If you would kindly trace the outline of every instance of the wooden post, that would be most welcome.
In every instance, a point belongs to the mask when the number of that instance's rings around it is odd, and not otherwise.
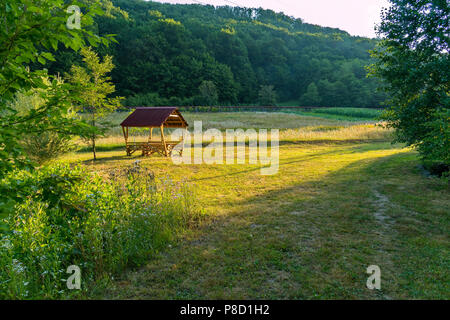
[[[165,140],[164,133],[164,125],[161,125],[160,129],[161,131],[161,138],[162,144],[164,148],[164,153],[167,158],[168,154],[168,153]]]
[[[186,131],[184,131],[183,134],[182,139],[181,137],[182,141],[181,139],[182,144],[182,148],[180,154],[181,157],[183,155],[184,147],[185,139]],[[184,128],[185,130],[187,129],[185,128]]]
[[[128,145],[128,128],[127,126],[125,131],[125,127],[122,126],[122,129],[125,141],[126,147],[126,152],[128,156],[130,155],[130,151]]]
[[[125,129],[123,126],[122,129],[125,141],[125,142],[127,146],[127,138],[126,134]]]
[[[152,132],[153,128],[150,128],[150,131],[149,142],[152,141]]]

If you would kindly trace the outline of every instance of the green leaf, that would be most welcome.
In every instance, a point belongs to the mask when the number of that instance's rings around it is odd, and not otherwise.
[[[48,60],[52,61],[56,61],[54,57],[51,53],[47,52],[43,52],[41,55],[45,57]]]
[[[34,6],[29,6],[31,7],[28,7],[27,11],[32,12],[38,13],[42,13],[43,12],[42,9]]]

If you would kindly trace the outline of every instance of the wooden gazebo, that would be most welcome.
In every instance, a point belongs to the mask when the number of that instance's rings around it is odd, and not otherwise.
[[[121,123],[126,145],[126,151],[128,156],[132,155],[135,152],[141,150],[143,155],[146,156],[157,153],[167,157],[171,155],[175,146],[179,144],[183,140],[177,141],[167,141],[164,135],[164,128],[187,128],[188,124],[176,107],[139,107],[132,113]],[[129,142],[129,128],[131,127],[149,128],[149,137],[147,142]],[[153,128],[159,128],[161,132],[161,139],[159,140],[153,139]],[[180,154],[183,153],[181,149]]]

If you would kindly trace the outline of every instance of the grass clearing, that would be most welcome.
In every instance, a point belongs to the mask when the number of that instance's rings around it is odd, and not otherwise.
[[[384,140],[389,139],[390,133],[377,125],[372,121],[360,121],[356,124],[355,121],[343,121],[335,119],[325,119],[318,117],[303,116],[296,114],[257,112],[201,113],[188,113],[182,112],[184,117],[190,125],[191,131],[195,121],[202,121],[202,127],[204,131],[214,128],[223,131],[226,129],[280,129],[281,140],[291,141],[328,140]],[[118,112],[110,115],[107,120],[114,126],[107,133],[106,137],[98,139],[96,143],[98,151],[102,151],[107,152],[122,149],[124,142],[122,131],[119,125],[127,116],[129,112]],[[146,141],[149,133],[147,129],[130,128],[130,137],[131,141]],[[90,152],[90,148],[81,141],[77,141],[80,146],[78,153]],[[153,132],[154,137],[159,137],[159,129],[154,129]],[[168,135],[172,130],[167,130]]]
[[[198,189],[197,201],[209,218],[194,232],[179,240],[176,245],[163,251],[143,268],[125,273],[109,290],[92,293],[91,297],[103,298],[150,299],[399,299],[449,298],[449,221],[448,210],[450,199],[448,186],[444,181],[434,177],[426,177],[421,173],[416,153],[399,145],[391,145],[389,132],[378,126],[298,116],[299,126],[280,131],[280,169],[278,175],[260,176],[259,165],[175,165],[163,157],[126,157],[124,150],[108,150],[99,153],[99,161],[92,163],[90,153],[76,153],[64,158],[68,161],[82,161],[90,170],[101,172],[128,165],[138,159],[158,176],[184,180]],[[366,268],[373,264],[379,265],[382,273],[381,291],[366,289]],[[288,127],[291,116],[265,114],[260,120],[250,120],[249,126],[256,126],[261,120],[269,127]],[[196,116],[212,126],[217,118],[244,123],[245,114],[230,113],[230,117],[219,114],[204,115],[194,114],[189,119],[190,125]],[[106,146],[113,141],[103,141]]]

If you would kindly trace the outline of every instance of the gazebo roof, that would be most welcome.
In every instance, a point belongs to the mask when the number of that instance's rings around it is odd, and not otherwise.
[[[158,127],[162,126],[170,128],[183,128],[189,126],[176,107],[137,107],[135,111],[126,118],[121,124],[122,127]]]

